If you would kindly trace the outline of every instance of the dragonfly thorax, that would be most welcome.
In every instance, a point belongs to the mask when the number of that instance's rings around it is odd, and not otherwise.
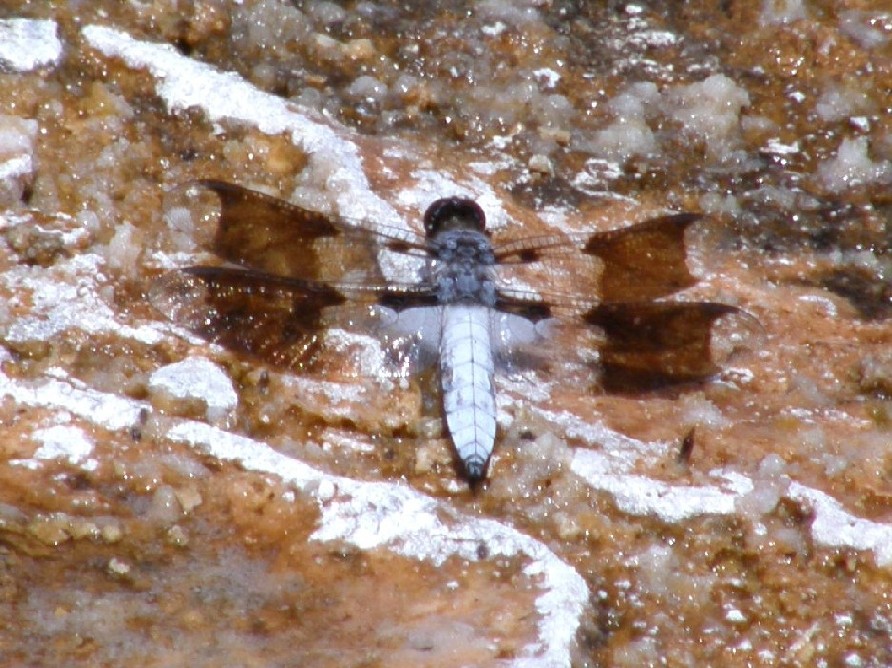
[[[439,303],[444,304],[463,303],[493,306],[496,301],[496,290],[491,269],[495,261],[491,242],[485,234],[474,230],[463,229],[440,232],[430,244],[430,253],[434,257],[433,274]]]

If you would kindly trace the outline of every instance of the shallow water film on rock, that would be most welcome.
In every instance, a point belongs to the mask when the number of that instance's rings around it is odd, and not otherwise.
[[[892,662],[892,104],[892,13],[883,3],[850,1],[341,3],[274,0],[73,2],[7,0],[0,9],[0,652],[3,665],[621,666],[888,665]],[[487,481],[472,492],[460,476],[443,424],[436,378],[399,340],[328,330],[327,355],[310,374],[287,373],[198,338],[150,304],[151,285],[173,268],[212,262],[220,201],[189,184],[207,177],[237,183],[330,215],[421,233],[423,210],[437,198],[457,195],[478,201],[496,234],[537,236],[617,229],[673,211],[704,215],[687,233],[687,266],[698,280],[676,298],[735,306],[748,316],[716,329],[712,344],[722,371],[708,382],[646,392],[610,391],[599,376],[598,331],[548,327],[547,344],[503,368],[496,381],[498,435]],[[590,296],[587,281],[557,257],[523,268],[514,278],[517,291]],[[414,280],[419,267],[380,252],[377,269],[387,280]]]

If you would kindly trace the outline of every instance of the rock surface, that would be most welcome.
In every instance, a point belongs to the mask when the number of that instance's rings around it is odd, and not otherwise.
[[[27,43],[32,59],[0,57],[0,189],[7,207],[0,218],[0,657],[8,664],[399,666],[889,665],[892,592],[892,363],[892,15],[867,3],[829,2],[570,3],[510,2],[337,4],[270,0],[120,3],[10,0],[0,10],[1,31]],[[207,176],[229,180],[344,216],[417,229],[426,204],[445,195],[475,196],[494,225],[538,233],[616,228],[669,209],[705,212],[688,260],[702,281],[684,297],[734,303],[759,321],[745,336],[728,336],[725,372],[700,388],[638,396],[591,391],[594,379],[573,365],[514,370],[498,381],[500,435],[488,485],[472,495],[456,475],[429,383],[387,372],[382,348],[373,338],[342,341],[344,355],[320,376],[298,378],[269,370],[185,334],[147,304],[147,288],[163,270],[204,259],[213,235],[214,206],[183,186]],[[523,280],[540,289],[547,276],[531,271]],[[693,427],[693,450],[677,456]]]

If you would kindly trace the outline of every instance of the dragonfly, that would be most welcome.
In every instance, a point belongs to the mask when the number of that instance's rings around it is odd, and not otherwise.
[[[596,328],[601,335],[597,359],[603,388],[626,391],[705,381],[722,370],[711,354],[712,330],[718,319],[741,310],[725,303],[663,300],[697,282],[686,264],[686,230],[701,217],[694,213],[670,213],[610,231],[517,237],[487,229],[485,212],[474,199],[452,196],[431,202],[423,217],[423,233],[318,212],[236,184],[219,180],[201,180],[192,185],[216,194],[221,208],[212,250],[221,262],[172,270],[155,282],[148,293],[154,306],[168,318],[209,341],[292,374],[313,373],[328,354],[326,330],[377,327],[413,342],[438,362],[443,415],[459,470],[473,487],[486,477],[496,440],[496,395],[494,377],[503,360],[543,338],[546,324],[557,320],[577,327]],[[598,267],[596,281],[576,281],[577,294],[538,292],[514,286],[509,272],[523,266],[535,266],[563,253],[577,256]],[[413,259],[421,268],[408,280],[394,280],[381,271],[382,252]],[[369,318],[356,318],[357,308],[365,308]]]

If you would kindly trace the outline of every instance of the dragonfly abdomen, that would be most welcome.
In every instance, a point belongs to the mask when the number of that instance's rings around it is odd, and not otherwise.
[[[444,410],[448,429],[453,443],[470,479],[475,480],[482,478],[494,446],[496,426],[494,385],[494,363],[491,341],[492,322],[490,309],[480,305],[453,304],[444,306],[440,355]]]

